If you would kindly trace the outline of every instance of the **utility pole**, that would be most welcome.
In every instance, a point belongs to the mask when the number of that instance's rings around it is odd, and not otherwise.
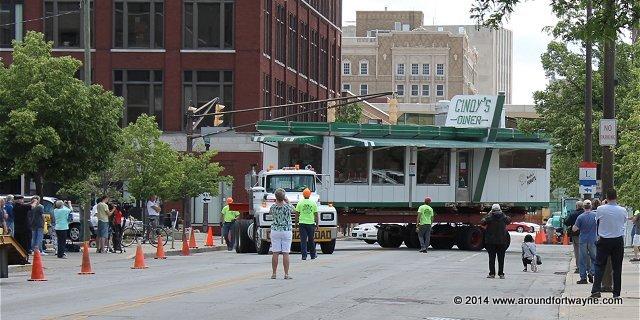
[[[615,42],[617,35],[617,31],[614,31],[613,34],[607,35],[604,45],[604,86],[603,99],[604,103],[603,110],[603,119],[615,119]],[[614,189],[614,169],[613,165],[614,159],[613,151],[610,146],[602,146],[602,196],[605,197],[607,191]],[[615,12],[614,9],[614,0],[606,0],[604,11],[607,16],[607,21],[613,21]]]
[[[586,54],[586,60],[585,64],[586,70],[585,93],[584,120],[585,131],[584,132],[584,155],[583,160],[586,162],[592,162],[592,140],[592,96],[592,79],[593,75],[592,64],[592,44],[591,40],[585,40]],[[592,14],[592,4],[589,0],[587,8],[587,23],[591,20]],[[585,199],[591,199],[591,194],[584,194]]]
[[[81,4],[83,11],[83,20],[84,64],[83,62],[84,70],[84,81],[87,86],[91,86],[91,68],[92,64],[91,59],[91,25],[90,4],[90,0],[83,0]],[[91,203],[92,197],[89,197],[84,209],[82,222],[83,228],[83,241],[90,241],[90,235],[89,226]]]
[[[194,121],[194,113],[196,109],[193,105],[193,102],[190,101],[189,105],[186,112],[186,125],[185,129],[186,133],[186,143],[187,141],[186,149],[186,153],[190,155],[193,151],[193,143]],[[191,210],[190,212],[191,198],[186,198],[182,200],[184,204],[183,217],[183,240],[186,236],[186,227],[190,225],[190,218]]]

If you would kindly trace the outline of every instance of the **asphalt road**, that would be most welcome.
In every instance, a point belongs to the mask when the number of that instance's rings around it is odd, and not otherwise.
[[[79,276],[80,254],[72,254],[69,260],[48,266],[46,270],[47,282],[27,282],[27,274],[14,274],[0,282],[1,319],[185,319],[281,319],[297,317],[311,319],[556,319],[559,311],[558,305],[524,305],[464,304],[469,297],[544,297],[561,295],[570,257],[568,246],[544,247],[540,249],[545,263],[538,274],[522,272],[519,237],[514,237],[506,261],[506,279],[486,279],[488,258],[485,251],[433,250],[426,255],[407,249],[384,249],[358,241],[339,241],[336,252],[331,255],[320,255],[317,260],[300,261],[300,254],[292,254],[291,280],[283,280],[281,271],[277,280],[270,279],[270,257],[253,254],[237,254],[225,251],[198,254],[190,257],[171,257],[163,261],[147,259],[148,270],[130,270],[132,260],[115,254],[93,259],[95,275]],[[463,305],[453,303],[456,296],[462,297]]]

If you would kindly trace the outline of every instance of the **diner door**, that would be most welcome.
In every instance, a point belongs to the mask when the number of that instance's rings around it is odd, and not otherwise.
[[[472,150],[465,150],[457,152],[456,177],[456,202],[467,202],[471,201],[471,178],[472,170],[471,166],[472,162]]]

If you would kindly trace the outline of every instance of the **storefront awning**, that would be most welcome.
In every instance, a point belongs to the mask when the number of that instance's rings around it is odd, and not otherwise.
[[[484,142],[445,140],[429,140],[407,139],[364,138],[344,137],[336,137],[336,145],[342,145],[368,147],[385,147],[406,146],[424,148],[437,148],[480,149],[492,148],[499,149],[550,149],[549,143],[523,142]]]
[[[254,136],[251,141],[258,142],[285,142],[301,144],[308,144],[306,143],[315,144],[322,144],[323,140],[322,136],[292,136],[270,135],[265,135],[261,136]]]

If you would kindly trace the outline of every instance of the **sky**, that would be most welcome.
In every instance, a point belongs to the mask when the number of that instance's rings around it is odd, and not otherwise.
[[[550,0],[534,0],[520,3],[504,27],[513,31],[513,70],[512,79],[513,85],[512,104],[533,104],[533,92],[544,89],[547,83],[540,59],[541,54],[545,52],[547,45],[552,39],[542,28],[555,24],[555,18],[551,10]],[[355,13],[359,10],[382,10],[386,7],[390,10],[408,10],[423,11],[425,25],[451,25],[476,24],[470,17],[469,11],[474,1],[470,0],[343,0],[343,25],[355,24]]]

